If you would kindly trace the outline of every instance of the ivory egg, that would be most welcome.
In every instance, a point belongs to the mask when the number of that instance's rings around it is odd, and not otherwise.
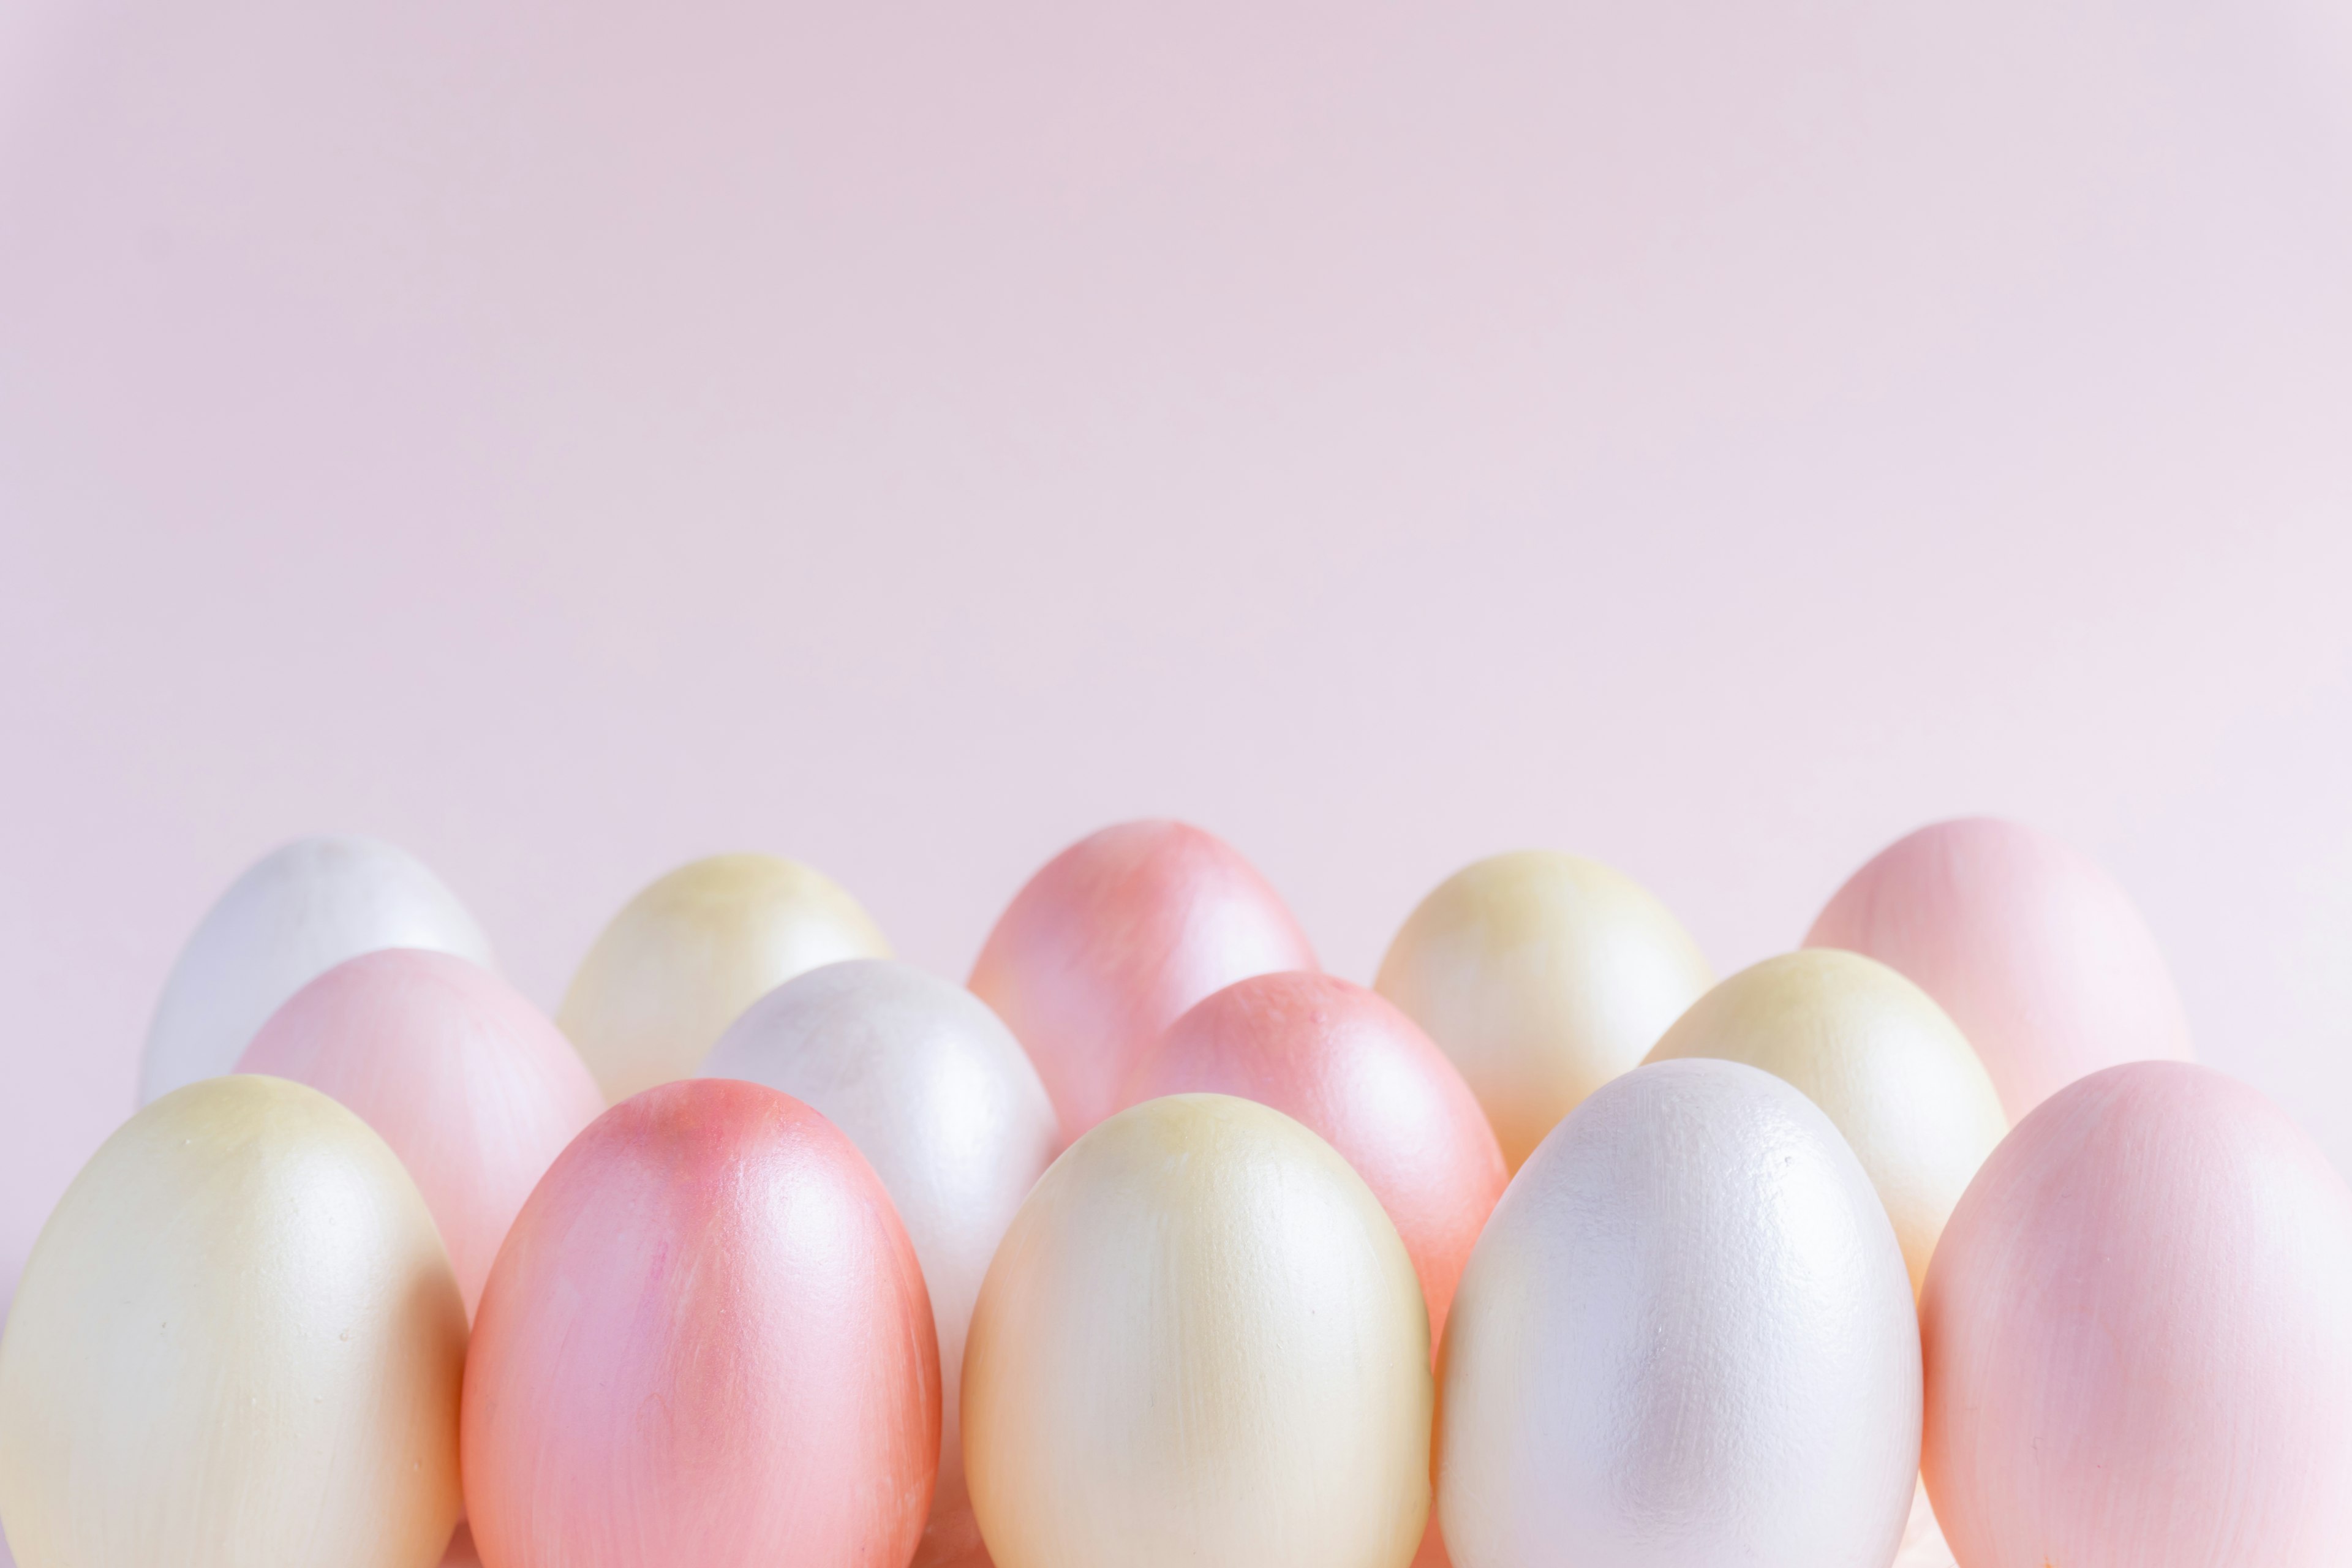
[[[1004,1019],[1033,1058],[1061,1118],[1065,1141],[1074,1139],[1116,1109],[1122,1083],[1133,1063],[1184,1010],[1224,985],[1256,973],[1318,968],[1306,937],[1275,891],[1236,851],[1201,829],[1177,822],[1143,820],[1105,828],[1056,856],[1022,889],[993,927],[971,974],[970,987]]]
[[[1854,874],[1824,908],[1805,939],[1805,946],[1852,950],[1882,961],[1918,984],[1952,1018],[1982,1060],[2013,1123],[2066,1083],[2104,1068],[2137,1058],[2187,1059],[2193,1054],[2186,1017],[2156,941],[2125,893],[2095,865],[2062,843],[2013,823],[1968,818],[1924,827],[1888,847]]]
[[[1438,1464],[1444,1542],[1459,1568],[1547,1568],[1559,1563],[1608,1563],[1613,1568],[1886,1568],[1906,1531],[1917,1468],[1921,1405],[1920,1332],[1900,1248],[1865,1173],[1825,1115],[1793,1087],[1755,1068],[1724,1060],[1677,1060],[1643,1067],[1596,1090],[1549,1136],[1514,1179],[1479,1240],[1457,1291],[1444,1344]]]
[[[1892,1219],[1916,1293],[1948,1215],[1980,1165],[2009,1129],[1990,1078],[1958,1030],[1926,994],[1894,970],[1858,954],[1831,950],[1808,950],[1766,960],[1717,984],[1677,1021],[1650,1054],[1651,1062],[1706,1057],[1738,1061],[1771,1073],[1799,1089],[1824,1110],[1859,1158]]]
[[[2337,1568],[2352,1535],[2352,1191],[2294,1121],[2255,1091],[2209,1069],[2180,1063],[2144,1062],[2106,1068],[2056,1092],[2020,1124],[1988,1162],[1953,1215],[1928,1277],[1921,1314],[1927,1351],[1925,1479],[1948,1542],[1965,1568],[2206,1568],[2214,1564]]]
[[[1330,1147],[1279,1111],[1224,1095],[1186,1095],[1151,1100],[1108,1118],[1070,1147],[1023,1205],[990,1268],[974,1315],[963,1373],[966,1467],[982,1531],[997,1568],[1405,1568],[1426,1522],[1432,1385],[1424,1306],[1408,1253],[1369,1188]]]
[[[751,1080],[791,1094],[827,1118],[854,1142],[888,1191],[920,1262],[938,1335],[943,1392],[940,1479],[918,1563],[947,1563],[968,1557],[979,1542],[964,1480],[959,1393],[966,1332],[982,1279],[1008,1225],[1060,1147],[1056,1117],[1034,1069],[1003,1023],[969,991],[908,964],[889,960],[853,960],[814,970],[769,993],[731,1026],[703,1066],[702,1076]]]
[[[1412,911],[1383,958],[1374,986],[1422,1026],[1460,1069],[1493,1125],[1507,1165],[1515,1171],[1552,1127],[1601,1084],[1637,1065],[1670,1024],[1713,983],[1712,972],[1692,939],[1666,908],[1644,889],[1610,868],[1573,855],[1538,850],[1502,855],[1474,864],[1447,879]]]
[[[19,1568],[422,1568],[436,1563],[460,1512],[457,1423],[467,1336],[461,1297],[425,1202],[390,1149],[353,1114],[316,1090],[268,1077],[212,1077],[154,1100],[110,1137],[73,1182],[36,1243],[0,1339],[0,1520]]]
[[[889,945],[866,912],[844,889],[814,869],[772,856],[740,852],[698,860],[667,874],[635,895],[602,932],[576,972],[558,1010],[557,1022],[587,1063],[608,1100],[617,1102],[648,1087],[693,1075],[724,1030],[751,1003],[783,982],[823,964],[859,957],[889,957]]]
[[[270,1014],[311,979],[349,957],[393,947],[446,952],[488,967],[493,958],[482,929],[449,890],[407,852],[370,839],[346,837],[301,838],[274,850],[242,874],[204,916],[173,963],[151,1023],[141,1064],[141,1104],[198,1079],[226,1074]]]
[[[1409,1018],[1376,993],[1332,976],[1295,973],[1253,977],[1221,990],[1183,1015],[1130,1074],[1123,1098],[1128,1105],[1178,1092],[1213,1092],[1240,1096],[1281,1110],[1330,1143],[1364,1179],[1399,1231],[1421,1280],[1433,1339],[1440,1336],[1458,1276],[1507,1178],[1491,1128],[1457,1070]]]
[[[414,1177],[439,1226],[470,1316],[500,1244],[530,1191],[562,1148],[604,1110],[603,1100],[584,1065],[553,1024],[498,976],[466,960],[419,950],[387,950],[345,961],[311,982],[272,1016],[240,1058],[237,1070],[294,1079],[321,1090],[362,1117],[390,1145]]]
[[[497,1568],[763,1568],[781,1563],[900,1565],[912,1556],[929,1511],[940,1429],[936,1340],[917,1257],[881,1184],[847,1138],[805,1104],[758,1084],[707,1079],[657,1086],[604,1113],[560,1156],[518,1215],[481,1300],[465,1384],[462,1454],[472,1535],[484,1562]]]

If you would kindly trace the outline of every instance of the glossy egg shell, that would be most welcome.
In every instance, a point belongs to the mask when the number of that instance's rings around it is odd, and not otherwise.
[[[466,1493],[475,1542],[493,1568],[762,1568],[783,1562],[898,1568],[915,1551],[930,1502],[940,1431],[937,1348],[919,1263],[882,1185],[847,1138],[804,1104],[761,1085],[708,1079],[659,1086],[605,1112],[559,1157],[516,1218],[482,1299],[466,1377],[463,1435]]]
[[[132,1117],[93,1154],[50,1217],[26,1265],[0,1341],[0,1518],[19,1568],[425,1568],[437,1562],[460,1510],[457,1417],[467,1340],[460,1295],[425,1205],[391,1150],[353,1114],[318,1091],[272,1078],[216,1077],[163,1096]]]
[[[919,1563],[949,1563],[968,1556],[979,1543],[963,1478],[959,1390],[966,1332],[981,1283],[1006,1227],[1060,1147],[1055,1114],[1033,1066],[1001,1019],[962,987],[896,960],[853,960],[814,970],[768,994],[732,1025],[704,1065],[703,1076],[751,1080],[791,1094],[824,1116],[858,1145],[888,1191],[921,1264],[938,1333],[943,1389],[940,1479]]]
[[[247,869],[206,912],[176,959],[155,1008],[142,1058],[140,1100],[143,1104],[187,1083],[227,1073],[271,1013],[310,980],[347,958],[386,948],[415,948],[448,952],[488,967],[493,961],[488,939],[473,917],[425,867],[397,847],[367,838],[309,837],[282,846]]]
[[[586,1068],[554,1025],[499,977],[466,960],[419,950],[388,950],[348,960],[312,981],[270,1017],[239,1060],[238,1071],[268,1074],[310,1084],[357,1113],[387,1142],[416,1181],[446,1242],[470,1315],[499,1247],[532,1186],[567,1143],[604,1109]]]
[[[1921,1412],[1921,1350],[1912,1293],[1890,1222],[1855,1157],[1820,1109],[1782,1080],[1736,1062],[1688,1059],[1642,1067],[1596,1091],[1550,1135],[1516,1176],[1477,1244],[1456,1296],[1444,1350],[1438,1480],[1444,1536],[1458,1568],[1545,1568],[1557,1563],[1608,1563],[1613,1568],[1886,1568],[1901,1542],[1915,1491]]]
[[[1853,950],[1888,964],[1923,987],[1956,1023],[1985,1065],[2012,1124],[2066,1083],[2109,1066],[2135,1059],[2188,1059],[2193,1054],[2186,1017],[2156,941],[2126,894],[2097,866],[2063,843],[2011,822],[1979,818],[1940,823],[1910,834],[1873,858],[1838,890],[1807,933],[1805,946]]]
[[[1074,1139],[1117,1108],[1123,1080],[1135,1061],[1187,1008],[1231,983],[1261,973],[1318,968],[1307,938],[1273,889],[1234,849],[1199,828],[1171,821],[1142,821],[1103,829],[1057,855],[1021,889],[992,928],[970,977],[971,989],[1003,1017],[1033,1058],[1061,1118],[1065,1141]]]
[[[973,1320],[964,1373],[966,1462],[975,1508],[996,1568],[1405,1568],[1426,1522],[1432,1385],[1424,1310],[1408,1254],[1368,1187],[1329,1146],[1275,1110],[1227,1096],[1189,1095],[1151,1100],[1106,1120],[1066,1151],[1023,1205],[991,1266]]]
[[[2249,1087],[2190,1064],[2151,1062],[2111,1068],[2060,1090],[2021,1123],[1989,1161],[1953,1215],[1929,1275],[1922,1316],[1927,1359],[1926,1479],[1947,1537],[1964,1568],[2201,1568],[2219,1563],[2301,1568],[2342,1564],[2352,1538],[2352,1192],[2289,1117]]]

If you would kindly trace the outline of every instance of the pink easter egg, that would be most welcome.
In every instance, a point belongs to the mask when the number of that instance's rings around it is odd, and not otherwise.
[[[1213,992],[1252,974],[1319,967],[1307,938],[1273,889],[1238,853],[1205,831],[1174,821],[1142,821],[1104,828],[1056,856],[1021,889],[992,929],[971,975],[970,987],[999,1014],[1030,1054],[1060,1116],[1064,1140],[1073,1140],[1118,1108],[1121,1084],[1133,1063],[1181,1014]]]
[[[1172,1094],[1210,1091],[1250,1099],[1284,1112],[1330,1143],[1361,1176],[1400,1232],[1423,1287],[1433,1347],[1438,1344],[1457,1279],[1482,1227],[1508,1181],[1497,1141],[1475,1098],[1448,1058],[1398,1007],[1367,988],[1320,973],[1287,973],[1252,977],[1222,989],[1186,1012],[1129,1073],[1122,1105]]]
[[[1834,895],[1807,934],[1805,946],[1846,949],[1884,962],[1926,990],[1959,1027],[1986,1067],[2012,1123],[2065,1084],[2119,1062],[2152,1058],[2187,1060],[2192,1054],[2186,1018],[2155,939],[2126,896],[2095,863],[2053,838],[2007,821],[1976,817],[1937,824],[1906,836],[1864,865]]]
[[[495,973],[464,959],[423,950],[387,949],[348,959],[312,980],[273,1014],[238,1059],[235,1071],[286,1078],[320,1089],[360,1116],[391,1146],[418,1184],[446,1246],[469,1315],[475,1310],[497,1251],[532,1187],[564,1146],[603,1110],[602,1097],[583,1061],[552,1023]]]
[[[916,1253],[877,1177],[847,1138],[800,1100],[760,1085],[723,1079],[673,1081],[634,1096],[600,1117],[554,1163],[518,1217],[485,1291],[468,1357],[460,1441],[473,1539],[491,1568],[903,1568],[921,1536],[937,1473],[941,1389],[932,1319]]]
[[[1926,1369],[1925,1475],[1937,1520],[1961,1568],[2330,1568],[2342,1563],[2352,1523],[2352,1192],[2300,1128],[2259,1093],[2206,1068],[2146,1061],[2103,1070],[2056,1093],[1997,1147],[1958,1204],[1930,1265],[1921,1306]]]

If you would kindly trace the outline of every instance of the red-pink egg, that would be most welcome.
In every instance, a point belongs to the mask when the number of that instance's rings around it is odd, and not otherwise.
[[[917,1256],[878,1179],[847,1138],[800,1100],[754,1083],[698,1079],[650,1089],[605,1112],[557,1159],[518,1217],[485,1290],[467,1362],[461,1441],[467,1506],[481,1560],[498,1568],[771,1568],[779,1563],[901,1568],[920,1540],[937,1470],[941,1410],[936,1338]]]
[[[321,1090],[362,1117],[398,1154],[427,1203],[447,1248],[469,1315],[474,1311],[499,1247],[534,1184],[564,1146],[603,1110],[602,1097],[582,1060],[551,1021],[498,976],[473,963],[436,952],[393,948],[349,959],[311,981],[272,1015],[238,1060],[236,1070],[291,1079]]]
[[[1463,1266],[1508,1179],[1498,1145],[1479,1104],[1453,1064],[1403,1012],[1368,988],[1320,973],[1289,973],[1253,977],[1220,990],[1182,1015],[1129,1076],[1122,1105],[1180,1093],[1215,1092],[1253,1100],[1284,1112],[1326,1140],[1361,1176],[1398,1229],[1422,1284],[1435,1346]]]
[[[1925,1475],[1938,1521],[1961,1568],[2318,1568],[2343,1563],[2352,1521],[2352,1191],[2288,1116],[2254,1090],[2202,1067],[2151,1061],[2108,1068],[2056,1093],[1996,1148],[1953,1214],[1930,1266],[1921,1309],[1927,1378]]]
[[[1178,822],[1144,820],[1103,829],[1057,855],[1022,889],[993,928],[971,973],[969,985],[1003,1018],[1033,1058],[1061,1118],[1064,1139],[1072,1141],[1118,1108],[1121,1085],[1136,1059],[1189,1007],[1225,985],[1257,973],[1319,968],[1304,934],[1276,892],[1237,852],[1205,831]]]
[[[1886,963],[1926,990],[1960,1028],[1985,1066],[2013,1123],[2065,1084],[2106,1067],[2141,1058],[2188,1059],[2192,1054],[2186,1018],[2155,939],[2126,896],[2095,864],[2056,840],[2012,823],[1979,817],[1935,824],[1897,841],[1862,868],[1834,895],[1806,936],[1805,946],[1853,950]]]

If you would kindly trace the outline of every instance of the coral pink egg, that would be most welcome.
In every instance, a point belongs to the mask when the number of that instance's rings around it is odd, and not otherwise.
[[[2012,1123],[2068,1082],[2123,1061],[2191,1057],[2187,1020],[2156,942],[2127,897],[2096,865],[2061,843],[2015,824],[1980,817],[1932,825],[1896,842],[1858,870],[1831,900],[1806,937],[1805,945],[1854,951],[1886,963],[1923,988],[1959,1026],[1990,1073]]]
[[[1003,1018],[1033,1058],[1060,1116],[1065,1140],[1075,1139],[1118,1108],[1122,1081],[1134,1062],[1181,1014],[1211,993],[1252,974],[1319,967],[1304,934],[1274,890],[1240,855],[1214,837],[1182,823],[1147,820],[1105,828],[1057,855],[1021,889],[992,931],[970,978],[970,987]]]
[[[1435,1345],[1463,1265],[1508,1179],[1498,1145],[1477,1101],[1450,1060],[1395,1006],[1371,990],[1318,973],[1290,973],[1253,977],[1224,988],[1186,1012],[1129,1075],[1122,1102],[1129,1105],[1171,1094],[1213,1091],[1253,1100],[1284,1112],[1328,1142],[1362,1177],[1401,1233],[1423,1288]]]
[[[484,1562],[500,1568],[765,1568],[779,1563],[898,1568],[914,1553],[930,1503],[940,1436],[940,1384],[931,1315],[915,1252],[877,1178],[846,1137],[802,1102],[758,1084],[706,1079],[674,1082],[640,1093],[603,1115],[556,1161],[518,1217],[484,1293],[468,1357],[460,1446],[473,1534]]]
[[[2205,1568],[2221,1563],[2302,1568],[2341,1563],[2352,1522],[2352,1191],[2290,1119],[2255,1091],[2205,1068],[2141,1062],[2101,1071],[2053,1095],[1994,1152],[1954,1212],[1930,1266],[1921,1309],[1927,1373],[1925,1474],[1938,1521],[1963,1568]]]
[[[564,1146],[603,1110],[602,1097],[583,1063],[551,1022],[499,977],[473,963],[436,952],[393,948],[349,959],[311,981],[272,1015],[238,1060],[236,1070],[292,1079],[321,1090],[362,1117],[398,1154],[425,1199],[446,1247],[469,1314],[474,1310],[499,1247],[534,1184]]]

